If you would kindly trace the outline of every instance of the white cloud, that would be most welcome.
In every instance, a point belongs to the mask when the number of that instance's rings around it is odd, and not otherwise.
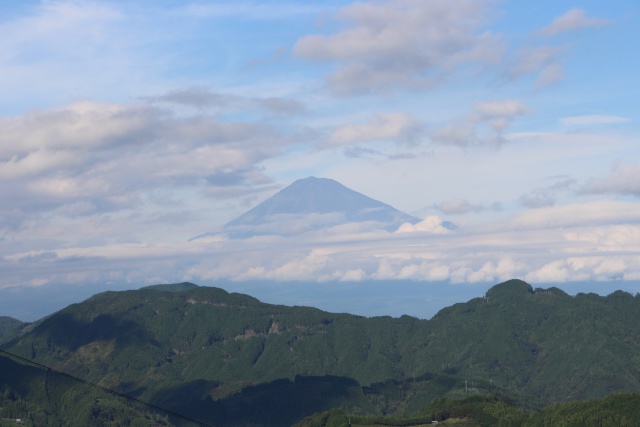
[[[280,153],[281,149],[293,141],[275,131],[272,126],[257,122],[223,121],[207,115],[179,116],[168,110],[143,105],[78,102],[53,109],[33,110],[21,116],[0,119],[0,196],[4,200],[0,209],[0,231],[14,229],[16,217],[25,223],[44,214],[57,216],[72,212],[89,215],[137,209],[139,217],[151,215],[151,206],[162,206],[164,210],[177,209],[179,203],[167,201],[184,199],[183,194],[202,195],[219,189],[244,195],[249,187],[253,193],[271,185],[271,180],[260,166],[260,162]],[[77,210],[76,206],[89,206],[93,208]],[[127,226],[122,233],[131,232]],[[10,214],[17,210],[21,215]]]
[[[384,2],[362,2],[349,5],[338,10],[334,17],[345,26],[335,33],[328,35],[308,35],[299,39],[294,48],[295,55],[309,60],[333,64],[334,69],[327,79],[328,87],[335,93],[343,95],[392,92],[398,89],[425,89],[437,86],[466,67],[475,65],[486,70],[488,66],[501,66],[508,48],[501,35],[482,30],[490,13],[492,1],[463,1],[453,2],[437,1],[423,2],[416,0],[389,0]],[[567,48],[551,45],[538,45],[516,49],[506,72],[508,79],[513,80],[535,73],[535,86],[539,88],[554,84],[565,77],[565,72],[557,57]],[[580,28],[603,25],[609,21],[588,17],[582,9],[571,9],[539,32],[543,35],[549,36]]]
[[[586,13],[583,9],[576,8],[572,8],[562,15],[557,17],[547,26],[540,30],[540,34],[547,37],[553,36],[561,33],[589,27],[608,25],[610,21],[599,18],[588,17]]]
[[[535,75],[534,86],[539,89],[552,85],[565,78],[565,70],[560,61],[560,57],[569,47],[544,44],[540,45],[528,46],[516,50],[511,59],[511,64],[507,69],[507,78],[513,81],[528,75]],[[605,25],[608,21],[600,19],[587,17],[583,10],[575,8],[568,11],[563,15],[556,18],[552,23],[540,30],[538,34],[548,37],[565,32],[587,27]]]
[[[538,88],[549,86],[565,78],[565,73],[564,69],[560,64],[556,63],[550,63],[550,64],[543,66],[539,73],[537,77],[535,86]]]
[[[499,118],[499,119],[506,118],[511,118],[525,114],[530,110],[521,102],[516,100],[505,100],[503,101],[481,102],[476,102],[475,110],[481,117],[490,119]]]
[[[366,276],[366,273],[361,269],[352,269],[347,271],[343,274],[341,276],[339,279],[341,281],[359,281],[363,280]]]
[[[476,133],[476,122],[470,119],[448,123],[441,127],[432,135],[432,139],[436,142],[445,145],[450,145],[464,147],[468,146],[483,145],[483,141],[479,139]]]
[[[565,117],[560,119],[559,120],[561,124],[567,126],[590,126],[603,125],[623,123],[629,122],[632,120],[626,117],[609,115],[584,115],[580,116]]]
[[[125,105],[90,103],[73,104],[52,110],[32,111],[21,117],[0,120],[0,157],[15,175],[24,175],[29,173],[33,176],[59,166],[67,166],[73,163],[83,163],[91,166],[114,167],[113,159],[130,161],[132,156],[146,157],[146,163],[138,167],[149,168],[149,161],[164,167],[157,170],[156,175],[170,175],[172,170],[176,173],[187,173],[199,167],[204,169],[200,173],[226,167],[239,168],[277,151],[278,143],[267,148],[263,142],[269,140],[276,143],[274,130],[265,125],[248,122],[223,122],[208,116],[175,117],[169,111],[137,105]],[[179,159],[183,154],[192,154],[190,159]],[[189,162],[189,166],[180,163]],[[6,177],[12,174],[4,172]]]
[[[493,283],[511,278],[523,278],[534,283],[620,279],[629,280],[640,276],[640,203],[599,201],[580,204],[556,206],[523,213],[491,224],[446,233],[438,217],[429,217],[415,226],[404,226],[408,232],[390,233],[372,230],[353,229],[347,234],[340,228],[283,237],[271,236],[243,240],[205,239],[176,243],[111,243],[80,247],[62,247],[39,251],[12,252],[1,258],[3,273],[1,285],[52,282],[81,282],[94,283],[110,280],[144,283],[163,278],[198,281],[220,279],[243,280],[251,279],[332,281],[389,280],[393,279],[439,281],[455,283]],[[51,230],[53,237],[65,230]],[[96,222],[86,225],[88,231]]]
[[[306,112],[306,107],[302,102],[292,99],[273,96],[269,97],[251,97],[232,94],[222,93],[215,92],[205,87],[194,86],[185,88],[173,90],[162,95],[143,97],[140,99],[156,104],[165,104],[189,107],[201,110],[210,110],[228,112],[254,110],[263,110],[272,114],[298,114]]]
[[[410,115],[405,113],[386,113],[384,114],[378,114],[369,122],[365,124],[349,124],[336,127],[333,131],[328,140],[328,145],[345,145],[364,142],[383,141],[396,141],[402,143],[409,143],[414,142],[421,132],[422,127],[418,121]]]
[[[455,215],[458,214],[465,214],[473,212],[482,212],[488,210],[500,210],[500,203],[495,202],[488,206],[480,204],[471,204],[468,200],[460,198],[456,198],[443,201],[434,205],[434,208],[445,214]]]
[[[549,283],[560,283],[565,282],[571,279],[571,275],[569,269],[568,269],[564,260],[557,261],[554,261],[547,264],[536,270],[526,274],[525,280],[534,283],[538,282]],[[588,277],[583,278],[587,279]]]
[[[22,156],[32,151],[41,149],[58,150],[84,150],[105,148],[123,142],[134,144],[144,142],[144,136],[152,137],[153,129],[159,125],[159,120],[164,114],[160,111],[144,107],[91,102],[80,102],[49,110],[33,110],[22,116],[18,117],[0,119],[0,159],[15,156]]]
[[[581,193],[592,194],[614,194],[640,196],[640,164],[635,163],[627,164],[617,162],[613,164],[609,173],[606,177],[598,179],[594,178],[586,182],[581,189]]]
[[[447,228],[443,226],[443,220],[437,216],[427,216],[421,221],[415,224],[407,223],[402,224],[397,230],[396,233],[408,233],[421,232],[435,234],[445,234],[451,232]]]
[[[521,205],[527,208],[536,208],[549,207],[555,205],[555,199],[552,195],[547,192],[534,191],[534,192],[527,194],[520,197],[519,201]]]
[[[507,69],[507,77],[511,80],[515,80],[531,74],[537,75],[535,85],[539,88],[553,84],[560,80],[564,77],[564,70],[562,66],[559,62],[559,56],[567,49],[559,46],[543,45],[526,47],[522,48],[515,52]]]
[[[476,102],[473,112],[463,119],[445,125],[435,131],[432,136],[433,140],[444,145],[467,146],[481,145],[498,146],[504,142],[504,132],[516,117],[530,113],[529,108],[519,100],[501,100],[499,101]]]
[[[615,257],[598,256],[588,255],[590,256],[570,257],[550,262],[528,273],[524,276],[525,280],[534,282],[559,283],[571,281],[600,281],[623,280],[637,280],[638,275],[640,268],[640,263],[637,254],[631,255],[619,255]]]
[[[296,18],[302,15],[319,13],[326,10],[325,8],[310,4],[302,4],[295,2],[284,2],[276,4],[265,4],[261,2],[242,1],[241,2],[209,4],[205,2],[187,4],[180,12],[200,18],[222,18],[233,17],[252,20],[267,20],[287,18]]]
[[[469,274],[465,281],[471,283],[480,282],[489,283],[509,280],[509,279],[522,276],[523,272],[527,271],[528,265],[523,262],[514,260],[508,257],[500,258],[497,262],[491,261],[485,262],[480,269],[474,271]]]
[[[517,213],[508,221],[503,226],[525,229],[543,229],[565,227],[587,227],[605,224],[636,223],[640,222],[640,203],[606,200],[598,200],[581,203],[574,203],[541,208]]]
[[[519,203],[523,206],[529,208],[537,208],[553,206],[556,202],[556,197],[572,190],[575,185],[576,181],[570,177],[564,176],[549,177],[555,180],[553,184],[535,189],[526,194],[522,195],[519,199]]]
[[[478,119],[488,121],[490,125],[495,132],[503,132],[505,129],[515,117],[526,114],[530,111],[521,101],[513,100],[505,100],[503,101],[481,102],[476,102],[475,110],[478,115]]]
[[[435,208],[442,212],[446,214],[461,214],[471,212],[476,212],[482,210],[482,207],[478,205],[473,205],[469,203],[466,199],[457,198],[444,201],[435,205]]]
[[[82,156],[66,151],[52,151],[44,149],[40,149],[26,153],[24,156],[13,155],[7,161],[0,163],[0,179],[11,179],[29,176],[36,176],[51,171],[78,166],[83,162]]]
[[[333,35],[308,35],[299,39],[294,48],[295,54],[306,59],[316,61],[336,61],[341,65],[329,78],[329,87],[337,93],[344,94],[391,91],[400,88],[420,88],[429,87],[457,67],[472,63],[494,63],[499,61],[504,46],[500,37],[480,30],[484,24],[490,2],[463,0],[454,3],[440,0],[426,2],[417,0],[391,0],[383,2],[354,3],[340,9],[335,15],[337,19],[347,24],[345,29]]]
[[[626,224],[614,225],[599,226],[588,229],[584,229],[576,231],[568,231],[564,234],[564,238],[569,242],[576,242],[593,247],[598,247],[601,252],[613,252],[640,251],[640,227],[636,225]]]

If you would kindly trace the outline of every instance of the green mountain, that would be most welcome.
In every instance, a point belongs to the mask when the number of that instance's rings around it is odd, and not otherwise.
[[[416,414],[434,398],[462,396],[466,393],[509,395],[525,408],[537,408],[544,404],[605,397],[613,391],[640,391],[640,297],[618,291],[606,297],[590,294],[568,295],[558,289],[534,289],[523,281],[513,280],[492,287],[484,297],[445,308],[432,319],[377,317],[373,318],[324,312],[313,308],[265,304],[250,296],[189,284],[158,286],[132,291],[102,293],[52,315],[1,348],[59,370],[216,425],[290,425],[308,415],[338,407],[353,414]]]
[[[21,329],[25,324],[18,320],[10,317],[4,316],[0,316],[0,344],[4,342],[8,341],[17,336]]]
[[[170,292],[175,292],[186,291],[191,290],[199,286],[192,283],[186,282],[171,284],[163,284],[147,286],[140,288],[146,290],[156,290]]]
[[[142,405],[132,403],[123,398],[101,391],[62,375],[18,362],[8,357],[0,355],[0,426],[36,426],[40,427],[67,426],[173,426],[166,414],[150,410]]]
[[[361,427],[399,426],[424,426],[437,423],[439,425],[454,425],[458,427],[489,427],[493,426],[516,427],[550,427],[555,426],[578,427],[634,427],[640,425],[640,393],[615,393],[599,400],[555,404],[538,411],[527,412],[517,407],[507,399],[499,399],[494,396],[473,396],[462,399],[435,399],[419,414],[411,417],[365,416],[348,414],[341,410],[335,409],[321,413],[314,414],[297,423],[295,427],[340,427],[349,425]]]

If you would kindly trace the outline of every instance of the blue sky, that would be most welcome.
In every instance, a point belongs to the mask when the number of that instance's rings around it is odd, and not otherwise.
[[[35,1],[0,2],[0,198],[0,288],[33,287],[45,294],[62,285],[96,289],[188,280],[200,283],[265,279],[280,281],[354,282],[406,280],[479,287],[516,276],[534,283],[596,283],[600,292],[621,288],[636,292],[640,274],[640,221],[639,76],[640,4],[636,1],[543,1],[532,4],[504,1],[393,0],[373,2],[325,1],[321,2]],[[313,175],[335,179],[348,187],[426,220],[408,232],[396,233],[358,227],[332,229],[323,234],[241,240],[219,238],[188,242],[189,238],[221,226],[295,180]],[[439,224],[448,219],[460,227],[454,232],[443,232]]]

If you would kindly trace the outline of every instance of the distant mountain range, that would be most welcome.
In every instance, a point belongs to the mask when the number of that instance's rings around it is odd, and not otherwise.
[[[523,281],[513,280],[493,286],[485,296],[445,308],[429,321],[406,316],[368,318],[347,314],[328,313],[314,308],[265,304],[250,296],[187,283],[148,287],[136,291],[104,292],[78,304],[74,304],[34,324],[17,325],[15,321],[4,319],[14,339],[3,343],[0,348],[36,362],[217,426],[267,425],[274,426],[289,425],[313,413],[336,407],[359,414],[413,414],[437,397],[465,396],[465,392],[509,396],[525,409],[549,403],[602,397],[616,391],[640,391],[640,297],[617,291],[606,297],[584,293],[573,297],[556,288],[536,289]],[[0,400],[0,407],[19,408],[16,396],[29,396],[22,379],[4,376],[0,370],[0,390],[8,390]],[[45,390],[33,397],[47,403],[52,395]],[[30,381],[41,385],[30,371]],[[90,406],[101,400],[96,398],[86,402]]]
[[[271,234],[280,235],[289,235],[352,223],[370,223],[378,228],[393,232],[404,223],[416,224],[420,219],[402,212],[389,205],[373,199],[346,187],[335,180],[324,178],[309,177],[294,182],[271,197],[240,216],[224,225],[223,232],[231,237],[240,238]],[[443,225],[448,228],[456,228],[452,223],[446,221]],[[216,233],[206,233],[195,238],[207,236]]]

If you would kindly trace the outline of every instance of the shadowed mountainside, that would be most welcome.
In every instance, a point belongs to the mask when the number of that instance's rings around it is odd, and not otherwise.
[[[18,320],[10,317],[4,316],[0,316],[0,344],[4,342],[8,341],[17,335],[25,324]]]
[[[173,426],[165,413],[153,411],[146,407],[131,402],[59,374],[17,362],[11,358],[0,355],[0,426],[13,426],[17,425],[45,427],[72,426],[110,426],[117,427],[126,425],[143,426]]]

